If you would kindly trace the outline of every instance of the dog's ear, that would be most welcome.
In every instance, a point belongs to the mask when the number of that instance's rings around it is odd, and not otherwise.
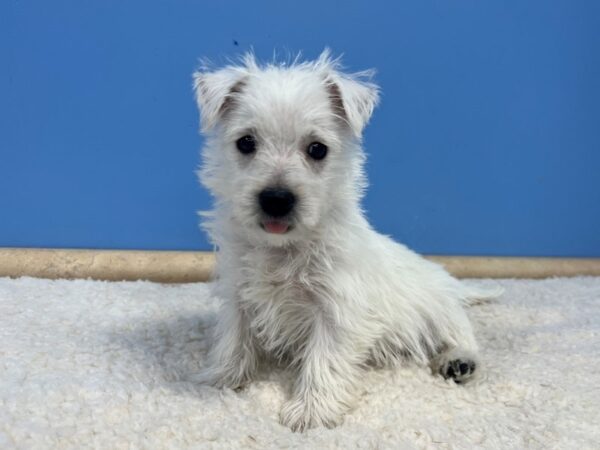
[[[362,132],[379,100],[379,90],[378,86],[370,81],[373,72],[369,71],[351,75],[346,75],[335,71],[327,78],[327,84],[336,114],[342,118],[348,125],[356,137],[360,138]]]
[[[198,71],[193,74],[193,84],[197,103],[200,111],[201,119],[201,131],[204,132],[210,131],[224,117],[234,104],[236,95],[242,90],[245,78],[245,73],[240,69],[233,67],[227,67],[219,70],[210,72]]]

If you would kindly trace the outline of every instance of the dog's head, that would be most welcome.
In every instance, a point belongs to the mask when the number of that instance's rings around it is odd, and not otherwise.
[[[241,232],[254,241],[269,245],[280,245],[310,238],[324,231],[349,208],[357,208],[364,186],[362,168],[364,156],[360,144],[362,132],[378,100],[378,88],[370,82],[370,72],[348,75],[339,72],[339,62],[330,58],[326,50],[316,61],[299,63],[259,65],[252,55],[246,55],[239,66],[230,66],[217,70],[202,70],[194,73],[194,86],[201,115],[201,129],[207,138],[200,177],[202,182],[215,196],[218,210]]]

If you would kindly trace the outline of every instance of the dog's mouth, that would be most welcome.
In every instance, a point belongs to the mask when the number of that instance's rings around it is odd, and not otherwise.
[[[292,226],[289,222],[285,220],[275,219],[264,219],[260,224],[263,229],[268,233],[275,234],[284,234],[291,230]]]

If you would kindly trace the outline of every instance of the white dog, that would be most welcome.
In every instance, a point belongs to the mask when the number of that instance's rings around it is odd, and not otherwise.
[[[477,345],[463,305],[478,299],[497,295],[465,286],[440,267],[372,229],[359,205],[367,183],[363,171],[365,157],[361,144],[362,131],[378,101],[378,89],[367,72],[349,75],[340,72],[339,63],[326,51],[314,62],[259,65],[252,55],[246,55],[242,64],[215,70],[204,69],[194,74],[194,85],[201,114],[201,128],[206,137],[200,179],[215,197],[215,211],[207,215],[205,226],[218,248],[215,293],[223,302],[207,367],[196,379],[217,386],[237,388],[251,380],[261,358],[270,357],[287,363],[296,374],[292,398],[282,407],[281,422],[296,431],[320,425],[331,427],[339,424],[354,401],[365,365],[392,365],[408,358],[460,383],[469,379],[477,367]]]

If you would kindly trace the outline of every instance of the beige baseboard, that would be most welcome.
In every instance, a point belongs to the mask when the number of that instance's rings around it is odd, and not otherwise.
[[[209,252],[171,251],[88,250],[5,248],[0,248],[0,276],[18,277],[23,276],[57,279],[89,278],[103,280],[135,280],[142,279],[160,282],[173,283],[206,281],[210,279],[215,256]],[[467,256],[426,256],[432,260],[438,262],[445,266],[449,272],[460,278],[543,278],[557,276],[600,275],[600,258],[475,257]]]
[[[444,265],[449,272],[460,278],[531,278],[536,279],[554,277],[569,277],[586,275],[591,276],[600,276],[600,258],[560,258],[538,257],[497,257],[475,256],[428,256],[428,258]]]
[[[213,253],[206,252],[154,251],[103,250],[0,248],[0,275],[13,277],[24,276],[57,279],[91,278],[101,280],[136,280],[141,279],[169,283],[207,281],[210,277],[214,261]]]

